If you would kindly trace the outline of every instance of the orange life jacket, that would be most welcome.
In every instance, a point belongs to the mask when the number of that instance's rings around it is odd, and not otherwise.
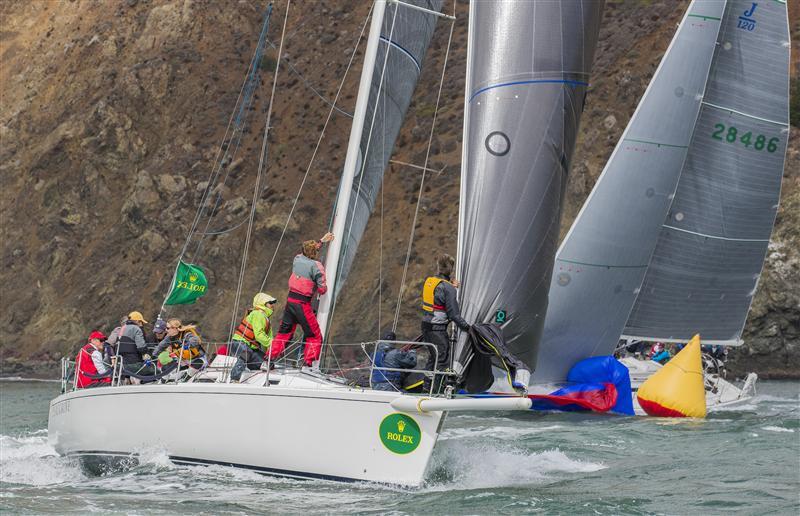
[[[258,347],[259,345],[255,337],[253,328],[248,319],[249,315],[255,310],[259,310],[266,315],[266,322],[265,331],[269,331],[270,325],[269,317],[265,311],[258,307],[248,310],[234,332],[234,334],[239,336],[246,340],[250,345]]]

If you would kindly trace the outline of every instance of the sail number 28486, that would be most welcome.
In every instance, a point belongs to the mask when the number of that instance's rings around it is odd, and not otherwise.
[[[779,138],[775,137],[768,139],[764,134],[754,135],[749,131],[739,136],[739,130],[733,126],[726,127],[724,124],[718,123],[714,125],[715,130],[712,134],[712,138],[731,143],[739,143],[749,148],[752,145],[755,150],[761,151],[765,149],[771,153],[776,152]]]

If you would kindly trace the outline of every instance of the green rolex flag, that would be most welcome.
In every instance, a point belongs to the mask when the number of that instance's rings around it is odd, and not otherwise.
[[[191,304],[207,292],[207,281],[204,272],[200,267],[180,261],[176,272],[174,285],[165,305]]]

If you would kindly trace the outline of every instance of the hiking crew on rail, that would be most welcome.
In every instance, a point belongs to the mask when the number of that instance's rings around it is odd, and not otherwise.
[[[317,295],[324,295],[327,291],[327,283],[325,269],[322,263],[318,261],[319,251],[323,243],[332,241],[335,236],[331,233],[326,233],[319,241],[311,240],[303,242],[301,254],[296,255],[293,261],[292,270],[288,283],[289,291],[279,330],[272,344],[271,356],[277,357],[283,352],[288,341],[292,339],[298,323],[303,330],[305,339],[304,364],[310,367],[314,361],[319,359],[322,343],[322,334],[312,306],[313,299]]]

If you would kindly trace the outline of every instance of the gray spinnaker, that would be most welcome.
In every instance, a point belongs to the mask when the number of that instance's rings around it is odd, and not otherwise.
[[[384,17],[365,121],[365,126],[361,140],[357,173],[353,182],[347,217],[334,297],[338,296],[349,272],[382,184],[382,180],[419,77],[422,63],[436,25],[437,16],[396,3],[389,3]],[[442,5],[442,0],[404,0],[409,4],[438,12]]]
[[[550,302],[537,367],[533,375],[533,382],[563,381],[569,369],[578,360],[594,355],[605,355],[613,352],[634,302],[656,243],[661,225],[668,210],[687,154],[694,125],[699,112],[725,6],[725,0],[696,0],[691,3],[645,93],[595,186],[558,251],[550,288]]]
[[[778,208],[785,156],[789,133],[788,112],[790,49],[787,5],[782,3],[730,0],[726,8],[705,96],[688,155],[672,204],[664,222],[640,292],[624,330],[625,335],[668,341],[686,341],[698,332],[703,342],[738,345],[758,282]]]
[[[589,0],[563,1],[525,1],[471,2],[470,8],[464,138],[459,225],[458,275],[463,316],[470,323],[499,322],[510,351],[533,368],[546,310],[568,170],[586,94],[604,2]],[[461,346],[457,348],[455,358],[459,358]]]

